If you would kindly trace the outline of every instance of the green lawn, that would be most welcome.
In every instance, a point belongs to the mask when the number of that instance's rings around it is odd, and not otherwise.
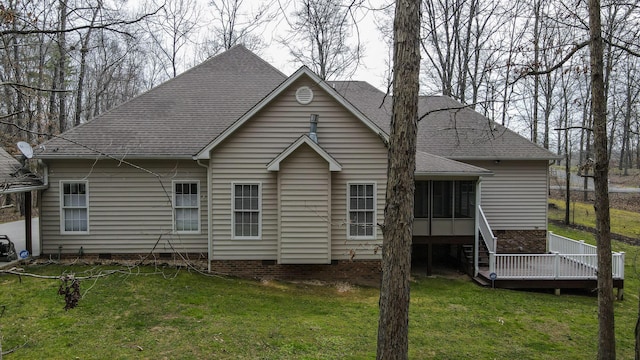
[[[373,288],[302,283],[264,282],[207,276],[183,270],[165,269],[161,275],[152,267],[140,269],[141,273],[119,274],[96,280],[81,282],[82,297],[77,308],[64,312],[64,300],[57,293],[59,281],[0,274],[0,339],[3,351],[16,349],[2,359],[370,359],[375,357],[376,341],[378,290]],[[483,288],[473,284],[466,276],[451,274],[445,276],[415,277],[411,288],[410,341],[410,358],[415,359],[589,359],[596,357],[597,331],[597,300],[594,294],[564,292],[560,297],[544,292],[530,292]],[[626,251],[625,301],[615,302],[618,359],[633,359],[635,321],[638,315],[640,277],[636,268],[639,248],[614,241],[614,251]],[[46,275],[56,275],[72,272],[79,276],[100,270],[90,267],[49,265],[28,267],[26,271]],[[620,226],[619,213],[612,211],[612,231],[633,236],[640,223],[640,214],[624,214],[626,225]],[[551,225],[550,231],[594,244],[593,234]],[[587,206],[575,208],[585,226],[591,221]],[[558,216],[550,210],[550,217]]]
[[[0,303],[6,309],[0,320],[0,333],[3,351],[24,345],[3,359],[327,359],[370,359],[375,357],[378,290],[373,288],[254,281],[204,276],[200,274],[166,269],[164,275],[115,275],[95,281],[84,281],[81,288],[84,295],[77,308],[65,312],[63,298],[57,294],[58,281],[0,275]],[[549,293],[514,291],[483,288],[473,284],[464,275],[417,277],[412,284],[410,326],[410,358],[415,359],[589,359],[595,357],[597,340],[597,305],[595,296],[573,294],[553,295]],[[638,306],[638,281],[631,265],[627,266],[626,299],[615,304],[618,359],[633,359],[633,332]],[[66,267],[49,265],[27,268],[31,272],[54,275],[74,271],[79,277],[88,267]],[[616,248],[635,254],[635,248],[615,243]],[[632,263],[634,257],[629,255],[627,265]],[[142,272],[152,272],[153,268],[143,268]]]
[[[611,232],[633,238],[640,238],[640,213],[610,208]],[[595,214],[593,204],[578,202],[571,202],[569,207],[570,211],[570,223],[590,227],[595,229]],[[560,199],[549,199],[549,203],[554,204],[556,208],[552,209],[550,208],[548,213],[549,219],[563,221],[564,223],[565,215],[565,201]]]

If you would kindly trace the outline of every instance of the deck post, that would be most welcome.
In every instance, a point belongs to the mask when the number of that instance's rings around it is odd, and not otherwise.
[[[33,242],[32,219],[32,196],[31,191],[24,192],[25,225],[25,248],[28,252],[29,256],[33,256]]]
[[[433,249],[433,245],[430,241],[428,244],[427,264],[427,276],[431,276],[432,274],[432,267],[433,255],[432,257]]]
[[[618,272],[620,279],[624,279],[624,272],[625,256],[625,252],[621,252],[619,253],[620,257],[620,261],[618,263],[618,268],[619,266]]]
[[[490,273],[494,273],[496,272],[495,265],[496,260],[495,257],[495,253],[492,251],[490,251],[489,254],[489,271]]]
[[[480,228],[480,222],[479,224],[481,213],[480,214],[481,198],[481,178],[479,177],[476,183],[476,198],[475,215],[475,219],[474,221],[475,231],[473,257],[474,277],[477,277],[479,272],[479,254]]]
[[[559,269],[560,259],[559,252],[555,251],[552,253],[555,255],[554,258],[554,277],[556,280],[559,276],[560,271]]]

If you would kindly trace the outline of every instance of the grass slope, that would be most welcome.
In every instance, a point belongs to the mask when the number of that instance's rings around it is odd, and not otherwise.
[[[62,297],[56,294],[60,282],[0,274],[0,339],[3,351],[18,348],[3,359],[361,359],[375,358],[379,290],[373,288],[253,281],[229,278],[209,277],[190,272],[166,269],[163,274],[154,273],[155,268],[142,268],[139,274],[121,274],[82,283],[83,298],[76,309],[65,311]],[[597,342],[597,300],[594,294],[564,294],[558,297],[548,293],[482,288],[471,283],[465,275],[416,277],[412,283],[410,317],[410,357],[417,359],[595,359]],[[615,302],[617,348],[618,359],[633,359],[634,339],[633,331],[638,314],[639,275],[636,266],[639,248],[614,241],[613,250],[626,252],[625,301]],[[640,213],[622,213],[612,210],[612,232],[638,237]],[[79,277],[84,271],[95,273],[97,268],[50,265],[29,267],[26,271],[49,275],[75,272]],[[593,234],[550,224],[550,231],[595,244]],[[576,222],[586,226],[594,226],[592,205],[576,203]],[[564,213],[561,207],[558,211],[550,210],[550,218],[563,219]]]
[[[1,347],[6,350],[25,344],[4,359],[342,359],[370,359],[375,357],[376,340],[378,289],[370,288],[254,281],[206,276],[185,271],[166,270],[164,275],[144,275],[155,269],[143,267],[141,275],[115,275],[95,281],[85,281],[81,286],[84,296],[77,308],[64,312],[62,296],[57,295],[58,281],[0,275],[0,304],[7,308],[0,320]],[[595,357],[597,340],[597,305],[595,296],[564,294],[560,296],[539,292],[528,292],[483,288],[471,283],[466,276],[416,277],[412,283],[410,317],[410,357],[417,359],[582,359]],[[619,359],[633,359],[633,332],[638,306],[638,281],[629,264],[626,301],[616,302],[616,328]],[[72,271],[79,275],[90,268],[48,265],[28,268],[30,272],[53,275]],[[618,250],[632,251],[631,247],[616,243]]]
[[[610,210],[611,232],[633,238],[640,238],[640,213],[611,208]],[[592,203],[572,202],[570,204],[570,223],[588,227],[595,228],[595,211]],[[561,199],[549,199],[549,203],[555,206],[549,209],[548,217],[553,220],[564,221],[566,205],[565,201]]]

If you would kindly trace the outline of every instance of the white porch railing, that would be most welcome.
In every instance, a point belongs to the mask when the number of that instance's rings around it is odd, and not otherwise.
[[[597,247],[586,243],[582,240],[578,241],[549,232],[548,233],[548,250],[551,252],[558,252],[569,258],[573,258],[573,260],[579,262],[584,261],[585,264],[591,266],[597,270]],[[625,252],[612,252],[612,273],[614,278],[624,279],[624,268]],[[591,255],[583,260],[581,259],[580,255]]]
[[[495,253],[497,245],[497,237],[494,236],[489,224],[483,211],[479,206],[478,211],[480,215],[479,223],[478,224],[480,233],[488,249],[489,253]]]
[[[490,252],[489,271],[496,274],[498,279],[597,279],[597,260],[596,247],[591,245],[554,234],[549,231],[548,242],[549,254],[496,254]],[[612,257],[612,274],[614,279],[624,279],[624,252],[613,252]]]

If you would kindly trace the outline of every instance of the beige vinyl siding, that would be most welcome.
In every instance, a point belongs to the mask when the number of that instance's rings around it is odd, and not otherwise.
[[[542,161],[501,161],[497,163],[492,161],[474,162],[468,162],[474,165],[479,166],[494,172],[493,176],[483,178],[481,184],[482,189],[481,204],[492,230],[547,230],[548,161]]]
[[[43,254],[57,254],[60,246],[61,253],[79,253],[81,246],[84,253],[149,253],[157,242],[155,253],[172,252],[171,244],[177,251],[207,253],[207,205],[206,170],[192,161],[132,161],[137,165],[158,175],[158,177],[141,170],[110,160],[93,161],[89,160],[48,160],[50,188],[43,192],[41,212],[42,250]],[[60,182],[86,180],[89,194],[89,234],[60,234]],[[199,181],[200,217],[200,229],[199,233],[173,234],[172,181]]]
[[[280,224],[279,263],[286,264],[306,263],[310,264],[317,263],[331,263],[330,250],[330,228],[329,224],[330,214],[330,175],[328,163],[307,145],[302,145],[282,162],[279,173]]]
[[[376,240],[363,241],[347,240],[346,185],[348,181],[375,181],[377,185],[378,222],[383,222],[384,194],[386,186],[386,150],[380,137],[373,132],[315,84],[304,77],[279,95],[269,104],[213,150],[211,155],[213,238],[213,259],[240,259],[277,260],[278,232],[277,172],[268,172],[265,166],[302,135],[308,133],[310,113],[319,114],[318,129],[318,144],[342,165],[342,172],[331,172],[331,245],[332,259],[349,259],[351,248],[358,252],[358,258],[379,258],[380,253],[374,254],[375,246],[380,245],[382,238],[381,231],[377,229]],[[262,234],[259,240],[231,240],[230,184],[235,181],[258,181],[262,183]],[[314,99],[309,105],[300,105],[295,100],[295,90],[302,85],[308,85],[314,92]]]

